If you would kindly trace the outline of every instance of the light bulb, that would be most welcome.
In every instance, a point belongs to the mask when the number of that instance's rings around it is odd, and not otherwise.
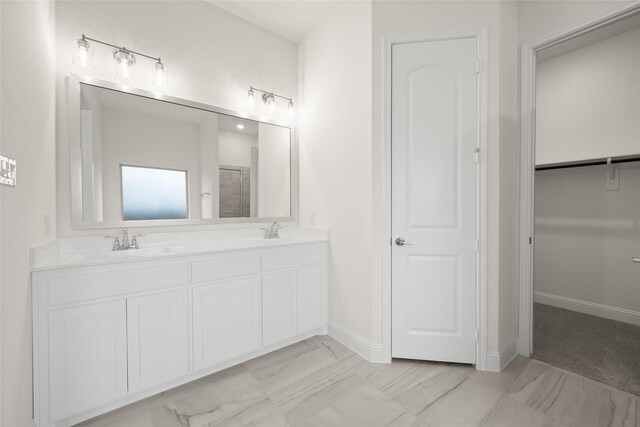
[[[239,124],[236,125],[236,127],[238,130],[242,130],[246,127],[244,125],[239,123]]]
[[[293,99],[290,99],[288,105],[289,116],[293,116],[295,112],[294,104],[292,100]]]
[[[255,105],[255,92],[254,92],[252,87],[251,86],[248,92],[248,96],[247,101],[249,109],[253,109]]]
[[[135,76],[133,66],[135,63],[135,57],[128,51],[124,48],[114,51],[114,58],[116,62],[116,74],[123,78],[128,79],[133,79]]]
[[[166,87],[168,83],[168,77],[166,68],[164,64],[159,60],[154,66],[154,76],[153,85],[160,87]]]
[[[275,110],[275,98],[273,94],[272,93],[268,93],[263,95],[263,100],[266,106],[269,113],[273,114]]]
[[[94,68],[92,62],[93,50],[90,45],[88,41],[84,37],[75,41],[76,49],[74,56],[73,63],[79,67],[86,69],[90,69]]]

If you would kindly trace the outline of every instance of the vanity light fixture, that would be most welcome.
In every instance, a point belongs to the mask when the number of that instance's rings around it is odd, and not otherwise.
[[[75,54],[73,59],[73,63],[81,68],[90,69],[94,69],[92,58],[93,60],[93,50],[88,42],[84,36],[80,39],[76,40],[76,49]]]
[[[248,100],[247,98],[248,103],[248,107],[251,109],[253,109],[255,105],[255,93],[252,87],[251,86],[248,92]]]
[[[165,87],[167,84],[167,72],[166,67],[159,57],[158,58],[134,51],[130,50],[126,48],[88,37],[83,34],[76,42],[77,51],[74,57],[73,63],[82,68],[93,68],[92,60],[93,48],[89,42],[93,42],[114,48],[113,57],[116,63],[116,74],[126,79],[132,79],[135,77],[134,68],[136,61],[136,56],[143,57],[155,61],[153,71],[153,84],[160,87]]]
[[[113,55],[116,62],[116,74],[123,78],[128,79],[133,79],[135,75],[133,67],[135,64],[136,60],[132,53],[125,48],[122,48],[115,51]]]
[[[267,91],[250,86],[248,93],[249,108],[253,108],[255,101],[255,91],[262,93],[261,97],[263,102],[266,106],[269,112],[269,113],[273,113],[275,109],[276,98],[280,98],[288,101],[288,109],[290,114],[292,115],[294,111],[294,104],[292,98],[287,97],[279,95],[273,92]]]

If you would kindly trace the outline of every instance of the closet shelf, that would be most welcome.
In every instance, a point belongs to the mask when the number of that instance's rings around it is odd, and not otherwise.
[[[640,154],[638,155],[623,156],[606,158],[585,160],[550,164],[539,165],[534,168],[537,171],[559,169],[600,165],[615,164],[633,162],[640,162]]]

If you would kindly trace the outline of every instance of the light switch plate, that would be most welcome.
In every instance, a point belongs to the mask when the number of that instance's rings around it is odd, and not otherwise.
[[[0,155],[0,184],[10,186],[16,186],[16,177],[17,165],[16,160],[2,155]]]

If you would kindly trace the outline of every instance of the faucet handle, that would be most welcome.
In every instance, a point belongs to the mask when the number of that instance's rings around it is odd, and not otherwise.
[[[145,234],[135,234],[137,235],[133,235],[132,238],[130,246],[131,248],[138,249],[140,248],[138,243],[137,240],[138,237],[143,237],[147,235]]]

